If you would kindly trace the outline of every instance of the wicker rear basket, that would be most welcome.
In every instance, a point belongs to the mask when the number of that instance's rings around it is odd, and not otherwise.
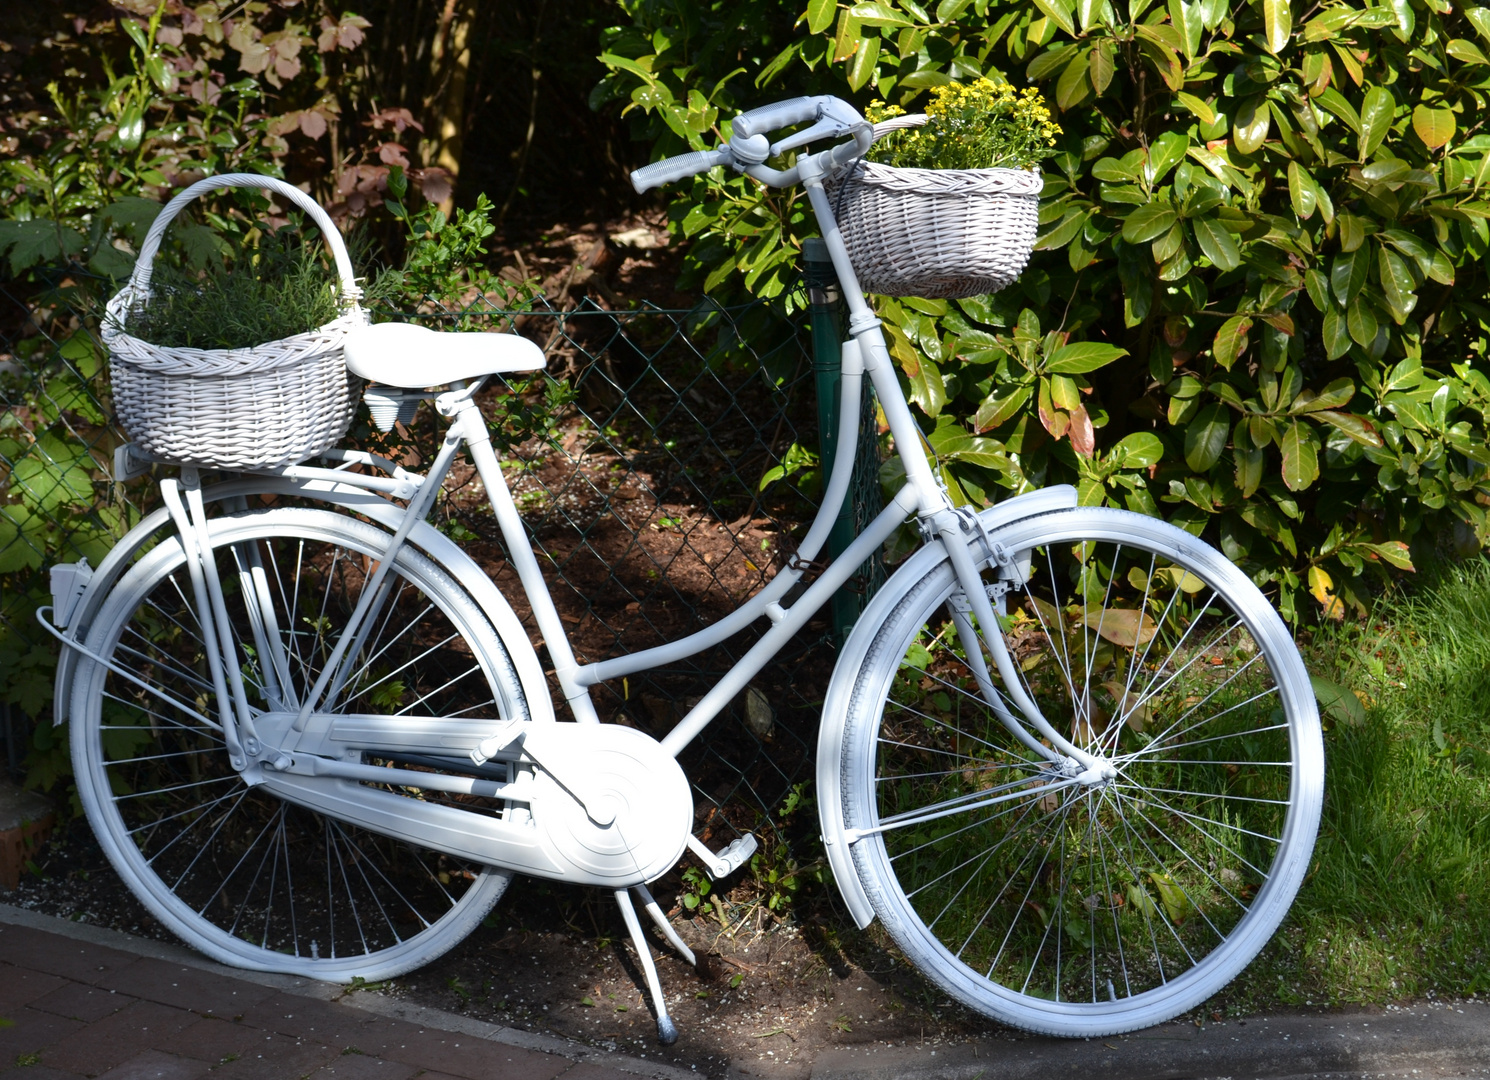
[[[102,334],[109,352],[115,414],[132,439],[151,456],[179,463],[230,468],[272,468],[300,461],[334,445],[345,434],[355,410],[361,386],[347,373],[341,353],[345,334],[368,321],[357,302],[360,296],[341,236],[323,209],[301,191],[273,178],[248,173],[210,177],[186,188],[166,205],[149,230],[129,283],[108,303]],[[307,212],[321,230],[334,256],[346,309],[337,319],[311,332],[245,349],[215,350],[157,346],[123,332],[127,312],[149,303],[151,268],[165,229],[188,201],[222,187],[266,188],[286,197]]]
[[[847,250],[864,290],[885,295],[936,298],[968,297],[1000,290],[1018,278],[1032,252],[1038,225],[1038,198],[1044,183],[1038,172],[1002,168],[967,170],[910,169],[861,160],[826,184]],[[925,116],[910,116],[875,125],[876,138],[894,129],[924,123]]]

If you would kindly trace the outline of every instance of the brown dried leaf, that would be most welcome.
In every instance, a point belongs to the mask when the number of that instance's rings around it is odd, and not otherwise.
[[[1097,632],[1099,636],[1120,646],[1131,649],[1147,644],[1157,631],[1157,624],[1150,616],[1135,609],[1105,608],[1085,612],[1084,619],[1087,626]]]

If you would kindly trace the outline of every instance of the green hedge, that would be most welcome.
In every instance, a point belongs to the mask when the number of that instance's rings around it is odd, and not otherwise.
[[[1224,548],[1296,618],[1364,609],[1370,579],[1447,549],[1476,550],[1490,541],[1487,348],[1490,285],[1480,263],[1490,245],[1490,133],[1480,133],[1490,75],[1490,10],[1411,0],[1383,4],[1112,0],[878,0],[836,4],[829,0],[621,0],[628,21],[605,31],[602,60],[610,70],[592,101],[620,103],[659,156],[714,144],[737,110],[799,93],[838,93],[865,107],[873,97],[913,107],[932,85],[982,76],[1041,87],[1065,132],[1059,154],[1047,164],[1038,248],[1019,284],[991,297],[953,303],[878,299],[908,388],[955,497],[978,503],[1027,486],[1073,481],[1084,500],[1161,515]],[[719,171],[673,194],[675,230],[690,238],[694,278],[711,289],[779,292],[807,224],[801,195],[770,192]],[[1101,366],[1071,362],[1071,343],[1107,344]]]

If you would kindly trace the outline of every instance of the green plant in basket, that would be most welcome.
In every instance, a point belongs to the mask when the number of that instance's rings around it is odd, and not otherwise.
[[[256,243],[232,244],[232,259],[210,258],[200,270],[161,261],[152,274],[150,303],[131,309],[124,322],[125,332],[159,346],[210,349],[246,348],[312,331],[334,320],[340,312],[339,285],[333,272],[323,263],[319,249],[291,227],[257,234]]]
[[[951,83],[933,88],[925,112],[929,120],[923,126],[893,131],[876,141],[868,155],[869,160],[897,167],[931,169],[1033,168],[1041,161],[1054,155],[1062,128],[1054,122],[1042,94],[1032,86],[1017,92],[1013,86],[981,78],[966,84]],[[903,108],[874,101],[867,111],[867,118],[876,123],[906,114]]]

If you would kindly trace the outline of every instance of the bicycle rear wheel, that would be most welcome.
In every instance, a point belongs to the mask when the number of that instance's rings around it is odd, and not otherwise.
[[[1028,578],[1008,591],[1004,636],[1026,691],[1058,730],[1114,766],[1115,778],[1087,786],[1060,772],[1012,736],[985,702],[952,623],[967,607],[946,561],[907,587],[861,663],[846,722],[840,790],[856,868],[876,914],[913,964],[965,1005],[1011,1024],[1051,1034],[1092,1037],[1152,1025],[1192,1008],[1224,986],[1256,955],[1282,921],[1306,873],[1322,804],[1323,754],[1317,712],[1306,670],[1284,625],[1257,589],[1219,553],[1172,526],[1128,512],[1087,508],[1014,522],[994,535],[1008,550],[1029,557]],[[996,691],[1006,690],[985,653]]]
[[[99,607],[85,645],[111,665],[84,658],[77,666],[71,698],[72,755],[81,801],[106,854],[135,895],[173,932],[211,957],[229,964],[335,981],[383,979],[424,964],[453,945],[478,924],[507,887],[512,874],[398,842],[282,801],[232,769],[223,740],[196,603],[180,539],[171,533],[122,576]],[[211,524],[211,545],[250,710],[292,710],[314,684],[374,567],[384,560],[389,536],[372,525],[318,509],[280,508],[216,518]],[[494,718],[526,717],[526,704],[505,648],[477,605],[430,559],[406,545],[393,560],[386,599],[347,668],[349,677],[332,710],[402,716],[465,716],[489,729]],[[384,787],[411,799],[451,801],[476,814],[507,814],[507,804],[410,788]],[[405,769],[449,769],[439,758],[389,761]]]

